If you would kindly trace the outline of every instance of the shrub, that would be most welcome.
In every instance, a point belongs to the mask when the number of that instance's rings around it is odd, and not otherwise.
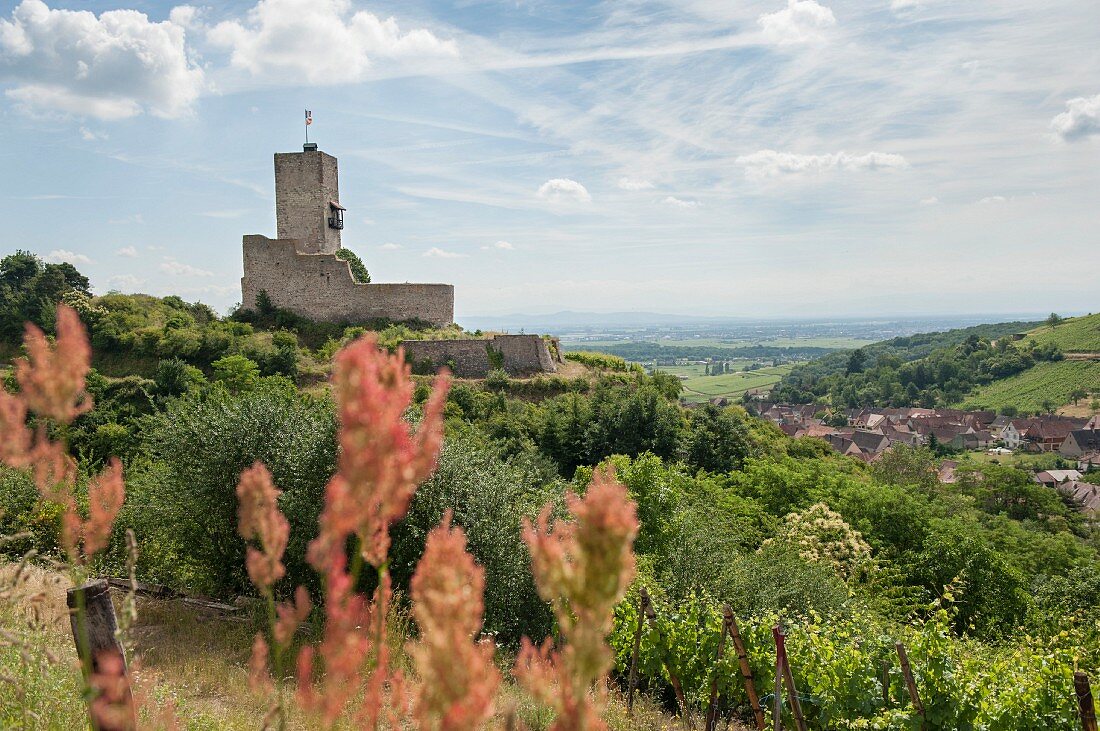
[[[224,595],[239,593],[249,585],[243,572],[244,542],[236,533],[236,487],[238,474],[254,462],[261,459],[270,469],[283,493],[279,504],[294,527],[287,553],[288,573],[300,584],[313,576],[304,563],[305,545],[315,531],[324,485],[334,469],[336,452],[334,412],[331,402],[303,397],[285,384],[263,378],[252,391],[233,394],[220,390],[189,394],[169,404],[167,410],[149,419],[143,432],[145,450],[153,462],[140,468],[130,479],[133,501],[120,523],[134,527],[140,541],[151,549],[143,551],[143,571],[151,578],[176,584],[188,582],[196,589]]]
[[[221,383],[230,391],[235,393],[245,391],[253,387],[260,375],[260,369],[257,363],[241,355],[230,355],[215,361],[212,365],[214,372],[214,380]]]

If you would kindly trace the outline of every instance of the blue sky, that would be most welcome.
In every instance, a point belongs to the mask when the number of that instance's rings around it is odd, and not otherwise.
[[[343,243],[361,255],[376,281],[444,281],[456,284],[456,313],[641,310],[706,315],[794,317],[1100,310],[1100,4],[1093,0],[1048,2],[903,0],[621,1],[616,2],[263,0],[205,6],[135,1],[47,3],[0,1],[0,216],[6,225],[2,251],[22,248],[79,266],[99,292],[115,289],[198,298],[224,310],[240,299],[241,234],[274,234],[272,152],[301,149],[303,108],[313,110],[312,138],[340,159],[341,201],[348,209]]]

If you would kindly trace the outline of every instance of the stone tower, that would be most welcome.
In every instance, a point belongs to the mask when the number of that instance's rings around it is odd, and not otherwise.
[[[307,144],[301,152],[275,154],[276,203],[277,235],[278,239],[293,239],[298,241],[297,250],[303,254],[333,254],[341,248],[341,234],[344,210],[339,203],[337,158],[318,150],[316,144]]]

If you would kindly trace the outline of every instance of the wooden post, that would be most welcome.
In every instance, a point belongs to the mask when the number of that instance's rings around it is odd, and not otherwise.
[[[121,659],[122,671],[126,673],[126,663],[124,651],[116,636],[117,620],[107,580],[97,579],[67,590],[67,603],[70,613],[70,623],[86,682],[103,670],[101,659],[114,655]],[[136,720],[132,717],[133,705],[129,684],[125,682],[120,698],[114,700],[130,709],[130,718],[126,719],[112,713],[109,718],[92,718],[92,727],[98,731],[127,731],[136,727]]]
[[[777,651],[775,680],[773,698],[773,731],[783,731],[782,722],[782,663]]]
[[[921,718],[921,729],[925,729],[925,709],[920,699],[917,687],[912,674],[911,668],[906,651],[902,643],[898,642],[895,646],[899,659],[904,680],[905,680],[910,698],[914,709]]]
[[[796,724],[797,731],[807,731],[805,720],[803,716],[797,690],[786,653],[785,642],[785,636],[781,627],[777,623],[772,630],[777,650],[777,661],[781,666],[783,678],[787,689],[787,693]]]
[[[729,619],[728,629],[732,638],[737,655],[741,672],[745,686],[747,696],[753,711],[758,731],[764,731],[766,724],[764,713],[755,688],[754,680],[744,643],[740,634],[738,625],[731,609],[727,604],[724,608],[724,613]]]
[[[637,667],[644,621],[644,607],[649,599],[646,588],[642,587],[640,591],[637,626],[634,638],[628,682],[628,692],[627,709],[628,715],[632,715],[634,696],[637,685]]]
[[[1085,672],[1075,671],[1074,676],[1074,687],[1080,714],[1082,731],[1097,731],[1097,723],[1094,700],[1092,694],[1088,677]]]
[[[890,669],[890,664],[888,660],[882,660],[882,696],[885,709],[890,707],[890,677],[889,673]]]
[[[679,703],[683,711],[684,722],[687,729],[694,731],[694,725],[686,698],[680,680],[668,665],[667,661],[662,661]],[[658,634],[659,642],[663,644],[660,628],[657,624],[656,615],[647,592],[643,588],[642,592],[642,604],[644,613],[648,621]]]
[[[729,630],[729,622],[732,615],[726,606],[723,613],[723,617],[716,657],[716,661],[711,684],[709,702],[705,722],[705,731],[713,731],[716,721],[716,710],[718,690],[718,665],[724,656],[726,636]]]

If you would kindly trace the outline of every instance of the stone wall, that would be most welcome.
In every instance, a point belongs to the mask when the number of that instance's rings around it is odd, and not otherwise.
[[[328,226],[328,219],[331,214],[330,202],[339,203],[337,158],[320,151],[312,150],[292,153],[276,153],[274,157],[276,192],[276,210],[277,238],[282,239],[295,239],[299,241],[298,248],[303,253],[335,253],[341,246],[341,231]]]
[[[244,276],[242,280],[242,307],[255,308],[259,291],[266,291],[273,304],[314,320],[340,322],[360,322],[380,318],[399,321],[417,319],[440,327],[453,323],[454,287],[448,284],[360,284],[355,282],[348,264],[331,254],[303,254],[296,251],[297,240],[271,239],[261,235],[250,235],[243,238]]]
[[[555,372],[556,368],[545,342],[539,335],[498,335],[492,338],[468,340],[410,340],[401,342],[407,357],[418,370],[435,370],[443,366],[451,367],[456,377],[479,378],[486,376],[495,367],[489,353],[489,347],[498,353],[505,371],[511,375],[529,375],[534,373]]]

